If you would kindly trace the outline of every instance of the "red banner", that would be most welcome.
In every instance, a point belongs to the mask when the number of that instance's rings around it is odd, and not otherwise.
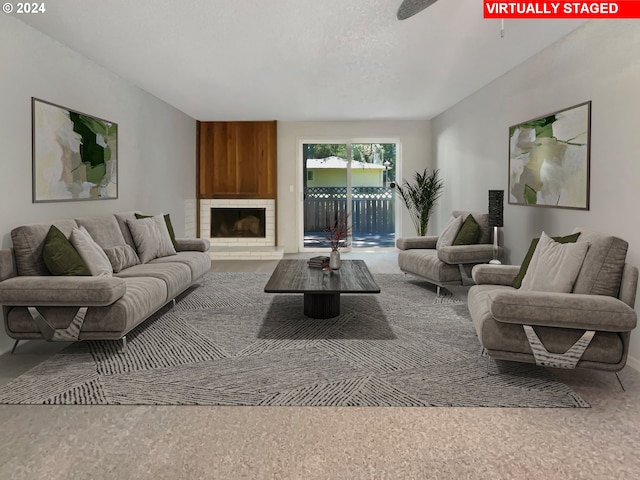
[[[535,1],[531,2],[517,1],[500,1],[484,0],[484,18],[495,18],[500,19],[521,18],[530,19],[535,18],[548,19],[552,18],[567,19],[640,18],[640,0],[622,0],[614,2],[598,1],[565,1],[545,2]]]

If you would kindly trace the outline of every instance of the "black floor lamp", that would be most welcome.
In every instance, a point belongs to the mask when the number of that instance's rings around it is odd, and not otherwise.
[[[488,208],[489,220],[489,226],[493,228],[493,259],[488,263],[493,264],[502,264],[498,258],[498,242],[499,232],[498,228],[503,226],[503,206],[504,190],[489,190],[489,204]]]

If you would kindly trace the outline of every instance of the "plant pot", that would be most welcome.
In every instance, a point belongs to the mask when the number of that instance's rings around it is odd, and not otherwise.
[[[341,264],[340,252],[337,250],[332,250],[330,254],[329,268],[332,270],[337,270],[340,268]]]

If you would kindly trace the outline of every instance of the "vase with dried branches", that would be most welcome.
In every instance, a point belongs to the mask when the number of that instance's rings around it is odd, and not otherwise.
[[[410,183],[404,180],[403,185],[393,184],[408,210],[415,227],[416,233],[420,236],[426,235],[431,212],[437,201],[441,195],[444,187],[443,182],[438,176],[440,170],[434,169],[430,174],[426,168],[423,172],[416,172],[414,176],[414,183]]]
[[[339,249],[348,246],[348,242],[351,234],[351,228],[349,221],[350,213],[340,212],[336,214],[334,221],[325,231],[326,237],[329,241],[331,249],[329,268],[332,270],[336,270],[340,268],[340,264],[341,262]]]

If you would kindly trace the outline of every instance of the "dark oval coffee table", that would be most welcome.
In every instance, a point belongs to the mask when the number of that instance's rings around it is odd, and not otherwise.
[[[304,297],[304,314],[309,317],[322,319],[334,317],[340,315],[340,297],[341,293],[358,294],[373,294],[380,293],[380,289],[363,260],[342,260],[340,269],[335,271],[327,271],[317,268],[310,268],[305,260],[281,260],[271,276],[264,289],[265,293],[302,293]]]

